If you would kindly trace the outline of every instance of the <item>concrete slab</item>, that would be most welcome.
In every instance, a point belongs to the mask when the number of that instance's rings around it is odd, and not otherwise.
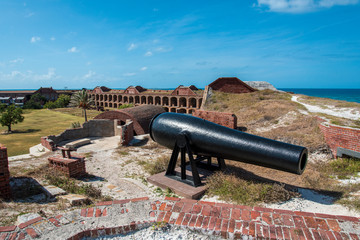
[[[85,196],[77,194],[69,194],[65,195],[59,196],[60,199],[63,199],[67,201],[72,205],[74,206],[79,205],[83,204],[81,203],[86,203],[89,199]]]
[[[206,170],[198,168],[199,173],[201,181],[204,185],[195,188],[192,184],[192,174],[191,169],[189,166],[186,172],[186,180],[181,180],[180,174],[181,170],[180,167],[175,169],[176,176],[165,176],[165,172],[164,172],[148,177],[147,180],[151,183],[161,188],[166,189],[168,188],[180,196],[190,199],[199,199],[205,192],[207,188],[205,185],[207,177],[211,175],[213,172]]]
[[[30,213],[26,214],[20,215],[17,217],[17,223],[16,221],[17,225],[18,225],[22,223],[24,223],[36,218],[41,217],[38,213]]]
[[[86,145],[91,143],[91,139],[87,138],[82,138],[84,139],[79,139],[75,141],[70,142],[65,145],[66,148],[71,148],[73,149],[81,146]]]
[[[43,186],[44,189],[47,195],[51,198],[61,195],[64,195],[68,193],[64,190],[58,187],[51,185],[47,185],[49,186]]]

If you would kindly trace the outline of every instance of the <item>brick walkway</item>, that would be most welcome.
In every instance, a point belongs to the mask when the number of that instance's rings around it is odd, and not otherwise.
[[[0,240],[17,239],[66,239],[73,240],[88,236],[94,237],[108,235],[121,234],[148,227],[154,222],[165,221],[172,225],[177,225],[232,239],[239,239],[250,236],[257,239],[360,239],[360,219],[355,217],[312,213],[236,205],[166,197],[164,200],[151,200],[143,198],[120,200],[98,203],[94,207],[75,210],[54,217],[44,218],[39,217],[17,226],[0,227]]]

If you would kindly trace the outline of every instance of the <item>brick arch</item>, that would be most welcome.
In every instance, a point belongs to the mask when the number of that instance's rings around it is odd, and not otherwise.
[[[112,99],[112,95],[108,95],[109,100],[111,103]]]
[[[116,102],[117,102],[117,95],[113,95],[113,101]]]
[[[108,95],[105,94],[104,97],[104,101],[108,101]]]
[[[169,98],[167,97],[163,97],[162,100],[162,105],[165,106],[169,106]]]
[[[118,102],[122,102],[123,98],[122,99],[122,95],[118,95]]]
[[[147,104],[153,104],[153,97],[152,96],[148,96],[147,100],[148,100]]]
[[[124,96],[123,98],[123,102],[126,103],[128,103],[128,96]]]
[[[170,106],[176,106],[174,107],[178,106],[178,99],[175,97],[171,97],[170,100]]]
[[[141,96],[141,104],[147,104],[147,102],[146,99],[147,101],[146,96]]]
[[[161,105],[161,100],[160,96],[155,96],[155,105]]]
[[[129,103],[134,103],[134,98],[135,97],[131,96],[129,98]]]
[[[139,96],[135,96],[135,104],[140,104],[140,97]]]
[[[187,101],[185,97],[180,97],[179,100],[179,107],[185,107],[186,109],[187,105]]]
[[[161,106],[151,106],[143,105],[145,106],[140,106],[128,108],[120,110],[108,111],[101,113],[93,119],[103,119],[118,120],[118,123],[122,122],[126,122],[126,119],[130,119],[133,121],[135,134],[139,135],[149,133],[149,125],[152,118],[157,114],[165,112]]]
[[[197,106],[197,102],[195,98],[189,98],[188,101],[188,106],[191,108],[196,108]]]

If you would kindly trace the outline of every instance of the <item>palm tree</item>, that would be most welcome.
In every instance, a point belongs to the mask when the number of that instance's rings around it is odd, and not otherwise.
[[[78,107],[83,109],[85,120],[85,122],[87,122],[87,118],[86,109],[89,109],[91,105],[95,104],[94,103],[94,100],[90,97],[85,89],[82,90],[77,92],[75,92],[71,97],[70,106]]]

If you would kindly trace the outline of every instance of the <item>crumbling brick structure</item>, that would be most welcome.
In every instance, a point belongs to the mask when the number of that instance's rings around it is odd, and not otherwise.
[[[85,161],[85,157],[77,154],[70,154],[71,150],[67,148],[60,148],[62,152],[62,156],[56,156],[48,158],[49,166],[51,168],[53,168],[62,172],[65,173],[66,176],[71,177],[75,177],[73,178],[80,177],[86,175]]]
[[[196,110],[193,112],[193,116],[204,119],[229,128],[236,129],[237,127],[237,118],[235,114],[229,113],[220,112],[210,111],[200,110]]]
[[[133,122],[129,119],[127,119],[125,124],[121,126],[120,139],[120,143],[122,146],[126,146],[129,145],[130,141],[133,139],[134,135],[134,127]]]
[[[8,164],[7,148],[5,147],[0,144],[0,198],[7,199],[11,198],[10,179],[10,174]]]
[[[228,93],[248,93],[252,92],[257,91],[257,90],[248,85],[239,79],[235,77],[221,77],[223,78],[219,78],[210,84],[208,86],[213,90]]]

